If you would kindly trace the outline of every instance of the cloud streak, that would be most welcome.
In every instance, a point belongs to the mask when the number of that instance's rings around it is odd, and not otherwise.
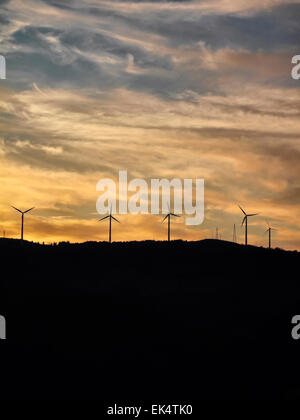
[[[206,219],[202,227],[187,228],[179,222],[174,225],[174,237],[192,240],[211,236],[217,224],[223,231],[223,237],[231,240],[233,223],[240,224],[238,202],[265,215],[280,229],[275,241],[278,246],[300,247],[299,177],[300,157],[299,134],[299,84],[290,79],[291,57],[298,52],[300,5],[295,1],[132,1],[63,1],[12,0],[0,3],[2,20],[0,29],[1,51],[7,57],[8,79],[0,85],[0,175],[2,182],[0,198],[0,214],[4,229],[12,236],[18,235],[18,219],[8,209],[11,201],[20,206],[34,205],[38,208],[28,221],[27,238],[44,241],[106,239],[106,228],[95,223],[96,182],[102,177],[117,177],[118,170],[127,169],[130,177],[154,178],[159,177],[204,178],[206,185]],[[156,218],[140,216],[135,218],[128,216],[125,227],[116,233],[116,239],[164,239],[164,231]],[[252,243],[264,244],[265,216],[257,218],[249,233]]]

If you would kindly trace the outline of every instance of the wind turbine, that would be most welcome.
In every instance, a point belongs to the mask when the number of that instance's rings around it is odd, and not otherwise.
[[[169,207],[169,212],[164,218],[162,222],[163,223],[167,218],[168,220],[168,241],[170,241],[170,224],[171,216],[177,217],[181,217],[180,216],[170,212],[170,208]]]
[[[236,226],[234,223],[233,232],[233,242],[236,243],[237,243],[236,227]]]
[[[271,247],[271,233],[274,229],[275,231],[277,230],[271,227],[270,226],[268,222],[267,223],[268,229],[264,232],[267,233],[268,231],[269,246],[269,250]]]
[[[111,225],[112,219],[117,222],[120,223],[113,215],[112,217],[111,210],[110,208],[110,214],[98,220],[101,221],[102,221],[108,218],[109,218],[109,243],[111,243]]]
[[[29,212],[35,208],[33,207],[25,211],[21,211],[21,210],[13,206],[10,206],[13,208],[23,215],[21,217],[21,240],[23,241],[24,224],[24,214]]]
[[[216,238],[218,241],[219,237],[218,226],[217,228],[216,226]]]
[[[248,217],[250,217],[258,215],[258,213],[254,214],[246,214],[246,212],[239,206],[237,206],[241,209],[242,213],[243,211],[244,217],[241,225],[242,227],[245,222],[245,244],[247,247],[247,235],[248,221]]]

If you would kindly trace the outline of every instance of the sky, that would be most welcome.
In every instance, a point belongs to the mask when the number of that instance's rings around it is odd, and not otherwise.
[[[96,183],[102,178],[118,179],[119,170],[127,170],[129,179],[142,178],[148,181],[154,178],[203,178],[205,182],[205,220],[201,226],[186,226],[182,217],[172,220],[172,239],[195,240],[214,237],[217,225],[223,239],[232,240],[234,223],[239,241],[243,241],[241,205],[247,212],[260,214],[249,221],[248,242],[260,246],[267,246],[266,222],[278,230],[273,234],[273,246],[300,251],[300,81],[291,79],[292,57],[300,53],[300,0],[178,0],[174,1],[90,0],[0,0],[0,54],[6,58],[6,80],[0,80],[0,236],[20,237],[20,216],[10,205],[23,209],[36,206],[25,218],[25,239],[42,242],[107,240],[107,223],[98,223]],[[161,223],[160,215],[119,215],[121,223],[113,225],[113,240],[167,239],[167,225]]]

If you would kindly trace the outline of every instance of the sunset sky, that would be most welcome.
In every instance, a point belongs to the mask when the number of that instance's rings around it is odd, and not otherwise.
[[[178,0],[174,1],[90,0],[0,0],[0,52],[7,60],[7,80],[0,80],[0,237],[4,229],[7,237],[20,237],[20,216],[10,205],[24,209],[36,207],[25,219],[25,239],[43,242],[101,240],[107,240],[107,223],[97,223],[96,201],[99,195],[95,187],[100,178],[118,178],[118,170],[128,170],[128,178],[205,178],[205,222],[199,226],[186,226],[182,217],[171,222],[173,239],[194,240],[213,237],[217,225],[224,239],[232,240],[233,223],[237,225],[238,240],[243,241],[239,204],[251,213],[258,212],[259,216],[249,220],[249,243],[267,246],[266,221],[279,230],[273,236],[273,246],[300,250],[300,81],[291,79],[292,57],[300,53],[300,0]],[[122,215],[113,227],[113,240],[167,239],[167,226],[161,224],[161,217],[148,215]]]

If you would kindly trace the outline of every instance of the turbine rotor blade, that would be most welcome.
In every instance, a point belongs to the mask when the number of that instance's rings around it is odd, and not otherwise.
[[[114,216],[110,215],[111,218],[117,222],[120,223]]]
[[[110,217],[111,216],[106,216],[102,218],[97,221],[101,221],[106,219]]]
[[[162,224],[169,216],[170,218],[170,213],[166,215],[162,221]]]
[[[247,216],[249,217],[258,215],[258,213],[256,214],[248,214]]]
[[[13,206],[10,206],[13,208],[18,211],[18,212],[23,213],[21,210]]]
[[[23,212],[24,214],[28,212],[29,212],[35,208],[36,207],[33,207]]]
[[[245,215],[242,222],[241,227],[243,227],[243,225],[247,217],[247,215]]]
[[[246,217],[246,212],[242,209],[240,205],[238,205],[238,206],[244,214]]]
[[[171,213],[169,214],[176,217],[180,217],[181,216],[173,213]]]

